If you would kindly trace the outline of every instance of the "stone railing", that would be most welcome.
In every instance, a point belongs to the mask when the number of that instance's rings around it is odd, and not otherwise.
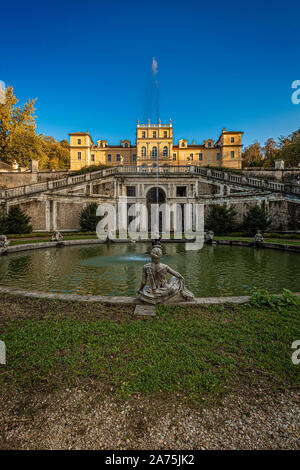
[[[50,180],[46,182],[16,187],[0,191],[0,199],[8,199],[25,196],[50,190],[60,189],[74,185],[87,183],[102,178],[118,174],[149,174],[153,175],[157,174],[162,175],[198,175],[208,179],[222,181],[226,184],[230,183],[246,187],[250,187],[259,189],[292,194],[297,196],[300,195],[300,185],[286,185],[282,183],[267,180],[260,178],[247,177],[241,174],[231,173],[227,171],[218,170],[190,165],[183,166],[160,166],[156,167],[144,166],[122,166],[109,168],[79,175],[70,176],[56,180]]]

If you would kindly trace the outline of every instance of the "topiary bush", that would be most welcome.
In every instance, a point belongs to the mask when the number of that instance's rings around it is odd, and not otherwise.
[[[31,218],[22,211],[20,207],[17,205],[10,208],[7,215],[0,219],[0,224],[1,232],[5,234],[26,234],[32,232],[32,227],[30,224]]]
[[[85,231],[90,231],[95,232],[97,224],[100,219],[101,218],[96,216],[97,207],[98,207],[97,203],[89,203],[82,211],[80,217],[80,226],[82,231],[87,232]]]
[[[211,230],[217,235],[223,235],[234,230],[235,224],[234,219],[236,212],[232,207],[228,208],[225,206],[215,204],[211,206],[211,210],[209,215],[206,221],[206,225],[207,229]]]
[[[254,235],[258,230],[265,231],[270,224],[268,213],[265,208],[257,205],[252,207],[248,210],[247,214],[244,215],[243,228],[248,234]]]

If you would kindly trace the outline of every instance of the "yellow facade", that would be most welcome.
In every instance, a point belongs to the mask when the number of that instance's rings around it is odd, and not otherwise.
[[[86,166],[104,164],[109,166],[128,165],[146,166],[165,165],[190,165],[234,168],[239,170],[242,166],[242,138],[243,132],[237,131],[228,131],[224,129],[216,142],[212,139],[203,140],[203,144],[189,144],[187,140],[181,138],[176,146],[173,141],[173,127],[170,119],[170,124],[151,124],[149,120],[147,124],[137,122],[136,135],[136,142],[133,146],[129,140],[121,140],[119,145],[109,145],[107,140],[98,140],[95,144],[87,132],[70,133],[70,170],[78,170]]]

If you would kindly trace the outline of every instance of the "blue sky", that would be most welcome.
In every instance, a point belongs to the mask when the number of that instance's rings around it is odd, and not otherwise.
[[[135,140],[136,119],[145,120],[150,113],[152,97],[151,61],[154,55],[158,62],[160,118],[166,123],[172,117],[176,140],[183,137],[199,142],[208,137],[217,138],[222,128],[245,131],[244,141],[246,145],[256,140],[263,142],[268,138],[287,134],[300,127],[300,106],[291,103],[291,83],[300,78],[300,3],[295,1],[210,2],[192,1],[103,1],[53,0],[49,2],[19,1],[2,3],[0,11],[0,33],[1,45],[0,80],[13,87],[21,103],[36,97],[38,131],[60,139],[66,138],[69,132],[89,130],[94,140],[105,137],[114,145],[124,138]]]

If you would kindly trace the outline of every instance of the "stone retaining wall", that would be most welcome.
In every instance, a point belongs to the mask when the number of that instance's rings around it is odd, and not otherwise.
[[[5,249],[0,248],[0,255],[3,255],[11,253],[30,250],[44,248],[50,248],[68,246],[96,244],[102,244],[106,243],[106,240],[94,239],[86,239],[84,240],[67,240],[60,242],[46,242],[22,244],[13,246],[9,246]],[[284,251],[300,252],[300,246],[274,243],[264,243],[263,247],[259,247],[259,249],[265,248],[270,249],[274,249]],[[223,245],[236,246],[253,247],[255,246],[253,242],[233,240],[215,240],[217,244]],[[161,243],[191,243],[191,241],[182,239],[162,239]],[[118,239],[110,243],[131,243],[131,241],[127,239]],[[151,239],[140,239],[138,242],[151,242]]]

